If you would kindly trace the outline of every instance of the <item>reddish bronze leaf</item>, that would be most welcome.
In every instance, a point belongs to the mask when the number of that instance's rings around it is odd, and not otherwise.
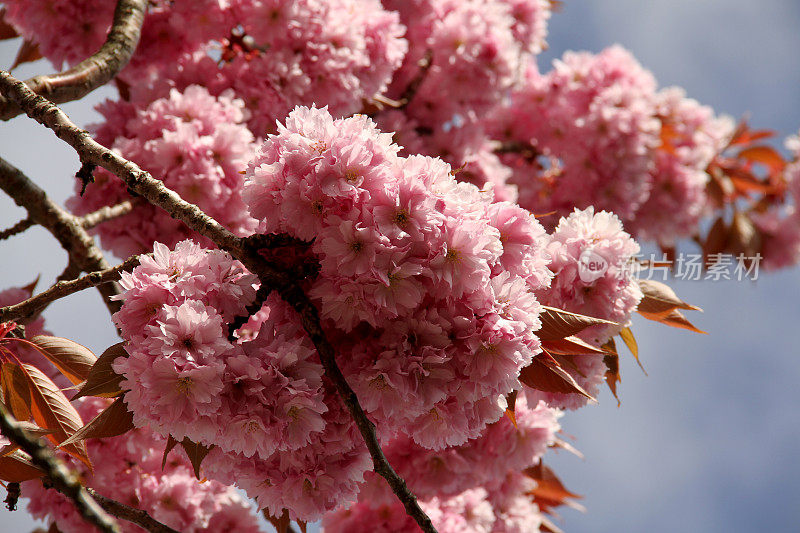
[[[121,435],[134,428],[133,421],[133,414],[127,410],[126,405],[120,396],[116,400],[82,428],[62,443],[61,446],[65,446],[69,444],[91,438],[103,438]]]
[[[0,456],[0,479],[9,482],[20,482],[38,478],[43,476],[44,472],[32,463],[29,456],[20,450],[15,450],[7,455]]]
[[[200,467],[203,460],[209,452],[214,446],[209,447],[194,442],[186,438],[180,443],[185,451],[193,467],[196,478],[199,479]]]
[[[606,345],[610,350],[604,357],[604,363],[607,369],[604,376],[606,382],[613,395],[617,401],[619,407],[621,404],[617,391],[617,384],[621,382],[621,374],[619,366],[619,356],[616,350],[615,344],[612,337]]]
[[[27,377],[21,367],[15,363],[7,362],[2,364],[2,391],[4,403],[15,418],[20,421],[27,421],[31,419],[31,394],[28,382]]]
[[[572,336],[580,332],[589,327],[602,324],[611,325],[617,325],[610,321],[578,314],[559,309],[546,306],[542,306],[542,311],[540,314],[540,318],[542,325],[541,329],[536,333],[540,340],[545,341],[557,340]]]
[[[726,248],[728,241],[729,228],[723,217],[719,216],[710,228],[702,247],[703,248],[704,262],[709,255],[714,254],[722,253]]]
[[[675,309],[696,310],[701,310],[700,308],[689,304],[681,300],[670,287],[663,283],[652,280],[639,280],[639,284],[644,296],[636,311],[648,318],[652,316],[666,315]]]
[[[73,398],[73,400],[83,396],[112,397],[119,396],[123,392],[120,386],[123,377],[113,371],[112,365],[115,359],[119,357],[128,357],[128,353],[124,350],[124,341],[107,348],[95,362],[84,384]]]
[[[734,214],[731,225],[728,246],[728,251],[734,255],[743,254],[744,257],[754,257],[761,249],[761,234],[747,215],[737,211]]]
[[[540,508],[544,512],[551,513],[552,508],[563,505],[580,510],[584,510],[583,506],[572,501],[574,499],[579,499],[583,497],[566,489],[564,485],[553,472],[550,468],[544,465],[541,462],[537,465],[525,470],[525,474],[536,481],[537,487],[531,491],[534,501]]]
[[[26,39],[21,45],[13,64],[8,70],[12,70],[21,64],[35,61],[43,57],[39,50],[38,44]]]
[[[596,354],[601,354],[605,353],[603,349],[592,345],[575,336],[571,336],[563,339],[544,341],[542,343],[543,348],[552,354],[571,355]]]
[[[92,351],[80,344],[65,338],[40,335],[30,339],[37,349],[43,355],[67,378],[76,385],[86,380],[97,358]]]
[[[165,447],[162,458],[162,471],[166,464],[167,458],[170,452],[179,442],[173,438],[172,435],[169,435]]]
[[[508,417],[516,429],[517,425],[515,414],[515,403],[518,392],[516,389],[507,395],[507,407],[505,412],[507,417]]]
[[[27,364],[22,365],[28,379],[32,401],[31,411],[35,422],[44,428],[49,429],[53,432],[46,437],[57,446],[74,434],[83,426],[83,422],[79,414],[57,386],[45,375],[39,369]],[[83,442],[68,444],[61,449],[83,462],[92,470],[92,466]]]
[[[5,7],[0,8],[0,40],[5,40],[14,38],[18,36],[18,34],[14,27],[5,21]]]
[[[774,172],[781,172],[787,163],[776,149],[766,145],[758,145],[745,148],[739,152],[738,157],[752,162],[759,163],[769,168]]]
[[[690,323],[680,311],[675,310],[666,316],[660,318],[658,321],[669,326],[685,329],[698,333],[707,334],[707,332],[700,330]]]
[[[632,331],[629,327],[625,327],[621,329],[619,334],[625,344],[633,355],[637,363],[645,375],[647,375],[647,373],[643,367],[642,363],[640,362],[639,355],[638,344]]]
[[[532,388],[546,392],[563,393],[575,393],[580,394],[594,401],[595,399],[579,385],[571,375],[567,372],[551,357],[546,353],[535,356],[530,364],[521,371],[519,380],[524,384]]]

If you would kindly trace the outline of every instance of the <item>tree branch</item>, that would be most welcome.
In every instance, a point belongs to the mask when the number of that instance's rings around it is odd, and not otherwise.
[[[112,206],[105,206],[91,213],[85,215],[79,218],[79,222],[82,227],[87,230],[92,228],[106,221],[123,216],[129,213],[133,210],[133,202],[129,199]]]
[[[22,82],[7,72],[0,70],[0,92],[20,106],[28,116],[50,129],[61,139],[74,148],[78,154],[82,164],[93,164],[104,168],[121,179],[132,190],[151,203],[163,209],[174,218],[183,222],[192,229],[214,241],[217,245],[235,255],[241,255],[246,247],[243,241],[193,204],[185,201],[176,193],[168,188],[134,163],[98,143],[84,130],[76,126],[63,111],[51,102],[35,93]]]
[[[142,26],[147,5],[147,0],[118,0],[111,28],[106,40],[98,52],[72,68],[61,73],[31,78],[25,82],[34,92],[56,103],[63,103],[79,99],[111,80],[129,61],[139,41]],[[0,101],[0,120],[8,120],[18,115],[23,111],[13,102],[3,97]]]
[[[375,471],[386,479],[394,493],[404,505],[407,512],[426,533],[436,532],[431,522],[404,481],[390,466],[380,447],[373,423],[368,419],[355,394],[336,363],[334,351],[322,329],[316,308],[290,273],[276,269],[260,256],[257,249],[246,240],[236,236],[194,205],[181,199],[179,195],[136,165],[96,142],[86,131],[79,128],[55,105],[34,93],[21,82],[5,71],[0,71],[0,91],[19,105],[31,117],[47,127],[76,150],[84,164],[91,163],[102,167],[119,177],[130,189],[184,223],[190,228],[207,237],[240,261],[264,283],[278,291],[282,298],[292,305],[300,315],[304,327],[318,352],[326,374],[333,383],[359,429],[372,458]]]
[[[86,273],[111,268],[102,253],[95,244],[93,239],[80,225],[77,218],[66,211],[48,197],[45,192],[14,166],[0,157],[0,189],[4,190],[17,204],[25,208],[34,221],[48,230],[68,253],[71,260]],[[116,284],[97,286],[109,311],[114,314],[119,308],[120,303],[109,299],[120,292]]]
[[[149,515],[146,511],[128,506],[122,503],[99,494],[96,490],[87,487],[87,492],[93,497],[103,510],[117,518],[133,523],[152,533],[181,533],[176,530],[160,522]]]
[[[57,459],[50,448],[37,439],[33,439],[26,435],[20,424],[11,417],[4,405],[0,402],[0,428],[3,434],[30,455],[33,464],[43,470],[53,483],[54,488],[70,499],[83,518],[105,533],[120,533],[120,528],[116,523],[98,504],[89,494],[80,482],[78,476],[67,469],[63,462]]]
[[[0,232],[0,240],[4,240],[10,237],[23,232],[36,224],[31,217],[27,215],[27,217],[21,220],[9,228]]]
[[[435,533],[436,529],[401,476],[394,471],[383,453],[377,438],[374,425],[369,419],[360,404],[356,394],[347,382],[345,377],[336,363],[334,349],[327,339],[322,329],[317,311],[314,305],[298,285],[294,284],[280,290],[281,297],[296,309],[301,318],[304,328],[318,352],[327,377],[334,383],[340,396],[350,413],[363,437],[373,462],[374,471],[385,479],[396,496],[403,504],[407,514],[413,518],[425,533]]]
[[[92,287],[118,280],[122,272],[131,270],[139,264],[139,256],[132,256],[122,263],[114,267],[105,270],[92,272],[80,278],[68,281],[59,281],[45,291],[17,304],[0,308],[0,322],[6,322],[20,318],[31,316],[40,313],[43,308],[54,301],[74,293]]]

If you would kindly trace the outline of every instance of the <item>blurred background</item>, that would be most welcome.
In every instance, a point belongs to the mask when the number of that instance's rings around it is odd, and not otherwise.
[[[800,351],[792,335],[800,316],[800,269],[760,274],[757,281],[669,281],[681,297],[706,311],[689,317],[708,336],[666,327],[636,317],[633,325],[648,378],[638,369],[632,357],[622,357],[621,408],[606,390],[597,405],[566,414],[561,423],[586,458],[582,460],[564,451],[544,457],[571,490],[584,495],[585,515],[566,508],[558,525],[569,532],[735,532],[800,530],[800,429],[796,388],[800,372]],[[567,0],[549,22],[549,49],[538,58],[542,72],[566,50],[599,51],[615,43],[623,44],[664,86],[681,85],[689,96],[735,118],[749,116],[752,127],[777,130],[777,145],[800,128],[800,3],[793,0],[748,1],[744,0]],[[79,164],[75,153],[48,131],[24,116],[0,125],[0,155],[23,170],[60,203],[70,196]],[[27,284],[41,274],[41,290],[66,266],[66,255],[46,231],[37,228],[0,243],[0,289]],[[96,291],[85,291],[53,304],[46,312],[47,327],[56,334],[67,336],[99,352],[118,340]],[[83,101],[63,106],[75,122],[84,125],[99,119],[92,106],[115,92],[101,88]],[[0,532],[26,532],[37,526],[22,510],[12,513],[0,510]],[[6,228],[24,217],[24,211],[0,196],[0,228]],[[0,69],[11,66],[19,41],[0,41]],[[21,78],[52,71],[48,63],[38,62],[18,68],[14,74]]]

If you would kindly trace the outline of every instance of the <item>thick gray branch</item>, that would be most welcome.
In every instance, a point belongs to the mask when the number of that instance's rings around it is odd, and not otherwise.
[[[59,73],[34,77],[25,82],[34,92],[56,103],[63,103],[79,99],[108,82],[128,63],[139,41],[142,26],[147,5],[147,0],[118,0],[111,28],[106,41],[96,53],[69,70]],[[24,112],[14,102],[5,98],[0,98],[0,120],[8,120]]]

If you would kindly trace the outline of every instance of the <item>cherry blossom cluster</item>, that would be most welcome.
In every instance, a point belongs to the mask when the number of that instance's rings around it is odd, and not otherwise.
[[[521,205],[535,212],[555,212],[565,216],[575,207],[583,208],[592,205],[600,209],[613,210],[635,234],[669,244],[691,233],[707,206],[705,191],[708,176],[704,171],[714,155],[722,150],[734,127],[730,119],[717,119],[711,110],[685,97],[682,91],[672,88],[658,91],[655,79],[623,48],[614,46],[598,54],[567,52],[549,73],[541,74],[534,68],[528,69],[524,86],[513,94],[511,104],[494,118],[491,127],[497,138],[511,147],[501,158],[513,170],[512,183],[519,187]]]
[[[456,495],[447,497],[433,497],[419,502],[438,530],[442,532],[521,533],[539,530],[541,523],[541,512],[529,494],[536,485],[534,481],[521,473],[510,473],[506,477],[484,487],[473,488]],[[352,531],[378,531],[390,533],[400,533],[421,531],[415,522],[407,515],[400,503],[377,503],[366,501],[359,501],[351,507],[327,514],[322,523],[324,533],[344,533]]]
[[[486,424],[497,420],[505,409],[504,395],[520,387],[517,375],[538,351],[539,306],[531,291],[547,286],[551,276],[544,251],[545,232],[529,213],[510,203],[492,203],[490,195],[469,184],[457,182],[443,161],[422,156],[398,157],[399,148],[365,116],[334,120],[326,110],[299,108],[292,112],[277,134],[268,138],[247,171],[243,196],[262,233],[281,232],[313,243],[312,250],[318,255],[321,271],[308,292],[318,304],[328,332],[341,355],[340,364],[364,407],[387,435],[403,430],[420,445],[434,449],[462,443],[480,433]]]
[[[627,326],[643,295],[635,277],[634,258],[639,252],[639,244],[624,230],[617,215],[604,211],[597,212],[591,207],[581,211],[577,209],[567,217],[561,219],[552,234],[547,249],[551,258],[550,268],[555,275],[550,286],[536,293],[543,304],[581,314],[611,321],[619,325],[597,325],[583,331],[578,335],[595,346],[600,346],[618,333],[621,327]],[[565,368],[585,390],[594,396],[604,380],[606,369],[602,354],[570,356],[575,368]],[[529,400],[542,399],[554,407],[576,409],[586,404],[586,397],[576,394],[549,393],[527,389]]]
[[[229,91],[214,97],[204,87],[193,85],[180,92],[173,88],[165,97],[151,101],[107,101],[99,109],[106,120],[94,132],[98,141],[112,147],[122,155],[133,160],[187,200],[199,206],[208,214],[239,235],[250,234],[255,227],[255,221],[247,215],[240,193],[243,181],[240,170],[251,157],[255,147],[253,136],[243,123],[247,113],[242,102]],[[153,241],[164,240],[171,246],[190,236],[204,243],[208,242],[155,206],[142,202],[129,214],[104,223],[96,229],[104,247],[121,257],[152,250]],[[76,182],[76,193],[66,204],[77,214],[86,214],[102,207],[131,199],[124,184],[107,170],[101,169],[94,172],[94,183],[81,194],[82,184]]]
[[[408,47],[397,14],[384,9],[379,0],[233,0],[159,0],[150,2],[136,53],[118,78],[135,91],[155,91],[151,98],[165,97],[170,88],[185,89],[188,85],[203,84],[216,96],[228,89],[234,90],[252,112],[248,122],[255,135],[260,137],[274,129],[275,120],[283,119],[295,105],[328,104],[335,115],[347,115],[356,112],[369,100],[386,89],[394,72],[400,65]],[[110,25],[114,2],[88,2],[72,0],[11,0],[7,19],[24,36],[39,44],[42,53],[58,65],[65,60],[72,64],[96,51],[103,42]],[[542,32],[542,27],[526,29],[520,21],[520,32]],[[527,17],[527,10],[520,7],[520,17]]]
[[[92,439],[87,442],[87,449],[94,462],[93,471],[75,461],[72,466],[78,470],[86,485],[95,489],[102,495],[133,507],[145,510],[155,519],[179,531],[190,533],[214,533],[222,531],[253,533],[260,531],[255,513],[246,500],[233,488],[212,480],[201,482],[195,478],[191,465],[181,449],[171,451],[162,469],[162,457],[167,441],[143,427],[113,438]],[[86,523],[70,500],[54,489],[44,487],[39,479],[23,482],[21,495],[28,500],[27,509],[33,516],[56,524],[61,533],[79,533],[87,531]],[[107,400],[92,398],[80,399],[77,408],[84,420],[90,420],[109,404]],[[137,525],[120,521],[121,530],[130,533],[142,531]]]
[[[550,15],[550,4],[545,0],[505,2],[493,0],[486,1],[420,0],[409,2],[385,0],[384,5],[399,12],[402,22],[407,26],[407,37],[410,47],[401,69],[395,74],[390,95],[400,97],[407,87],[424,70],[424,77],[409,105],[408,115],[428,127],[439,127],[453,120],[456,115],[471,122],[491,109],[514,84],[530,54],[541,50],[544,43],[545,24]],[[428,62],[429,66],[420,66],[421,59]]]
[[[112,21],[113,11],[113,3],[102,0],[77,1],[73,0],[4,0],[5,21],[13,26],[22,37],[37,44],[41,54],[48,59],[59,69],[65,64],[74,65],[97,51],[103,43]]]
[[[505,186],[505,177],[480,126],[481,119],[493,113],[510,89],[518,85],[527,65],[544,46],[546,23],[551,13],[551,3],[546,0],[517,0],[513,1],[481,0],[460,1],[448,0],[417,0],[412,2],[385,0],[384,5],[399,12],[402,21],[406,26],[409,49],[402,66],[395,74],[387,95],[405,104],[402,110],[391,109],[378,114],[375,119],[383,130],[397,132],[396,141],[405,148],[407,155],[416,153],[440,157],[457,168],[466,164],[473,175],[471,181],[480,186],[487,182],[497,185],[498,199],[514,201],[515,191]]]
[[[181,450],[173,450],[162,469],[162,459],[166,441],[145,427],[113,438],[87,440],[87,451],[94,464],[93,470],[61,453],[87,484],[105,496],[134,507],[146,510],[152,517],[178,530],[193,533],[212,533],[220,531],[255,533],[259,531],[257,520],[250,506],[237,491],[216,481],[201,482],[195,479],[191,465]],[[53,489],[45,488],[39,479],[22,483],[22,495],[27,501],[27,509],[33,516],[56,524],[61,533],[76,533],[86,531],[86,523],[70,500]],[[31,365],[39,369],[59,386],[66,388],[71,384],[40,352],[22,343],[14,343],[11,348],[20,363]],[[76,408],[84,421],[89,421],[109,405],[108,399],[84,398],[77,401]],[[33,295],[30,287],[6,289],[0,293],[0,307],[18,303]],[[52,335],[44,327],[44,318],[37,317],[27,323],[25,333],[28,338],[38,335]],[[122,521],[122,531],[133,533],[141,530],[136,526]],[[0,437],[1,444],[8,444],[8,440]]]
[[[407,436],[400,435],[383,446],[384,452],[389,461],[417,496],[425,500],[435,497],[450,497],[474,488],[492,484],[504,479],[509,472],[523,470],[538,463],[547,448],[553,444],[556,432],[560,429],[558,422],[561,413],[540,402],[531,407],[524,394],[519,394],[514,405],[514,422],[507,416],[488,426],[482,434],[459,446],[452,446],[439,450],[424,449]],[[380,503],[388,505],[394,503],[395,498],[385,483],[373,472],[367,475],[367,483],[359,495],[359,501],[368,502],[373,505]]]
[[[153,258],[143,257],[141,265],[122,278],[124,306],[114,317],[126,341],[129,357],[116,359],[114,367],[124,378],[125,400],[137,427],[148,427],[157,433],[181,441],[185,438],[214,448],[202,465],[209,476],[241,487],[277,516],[289,508],[293,518],[312,520],[345,501],[354,499],[360,482],[371,463],[357,431],[345,409],[323,383],[322,367],[294,312],[276,296],[270,297],[261,312],[246,326],[247,338],[231,341],[226,330],[235,317],[246,314],[245,307],[255,299],[255,278],[222,251],[207,250],[190,241],[181,241],[173,251],[157,243]]]
[[[762,212],[755,212],[751,215],[754,222],[763,235],[763,244],[762,253],[764,257],[763,266],[768,269],[778,269],[794,265],[800,262],[800,134],[788,137],[786,141],[786,147],[791,153],[794,159],[785,167],[784,176],[787,192],[792,202],[787,205],[778,205],[772,206]]]

